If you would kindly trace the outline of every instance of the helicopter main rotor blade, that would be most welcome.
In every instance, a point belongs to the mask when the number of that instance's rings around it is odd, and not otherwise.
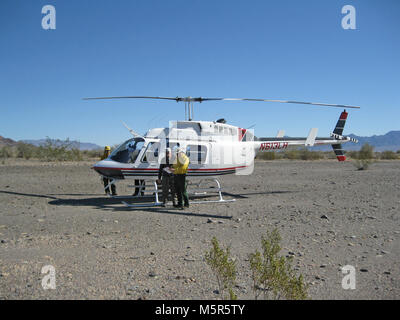
[[[184,98],[178,97],[162,97],[144,96],[116,96],[114,97],[95,97],[83,98],[83,100],[96,100],[115,99],[159,99],[168,100],[183,101]]]
[[[337,104],[332,104],[313,102],[296,101],[288,100],[280,100],[266,99],[244,98],[201,98],[203,102],[204,101],[245,101],[266,102],[275,102],[279,103],[300,104],[310,105],[321,106],[338,107],[343,108],[360,108],[360,106],[356,106]]]
[[[280,103],[299,104],[319,106],[335,107],[346,108],[355,108],[359,109],[361,107],[356,106],[337,104],[332,104],[313,102],[296,101],[288,100],[261,99],[251,98],[214,98],[192,97],[164,97],[142,96],[116,96],[114,97],[103,97],[83,98],[83,100],[93,100],[116,99],[154,99],[169,100],[173,100],[177,102],[183,101],[188,102],[193,102],[214,101],[241,101],[264,102],[275,102]]]

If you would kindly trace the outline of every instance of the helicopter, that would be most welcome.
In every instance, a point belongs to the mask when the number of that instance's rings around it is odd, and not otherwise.
[[[146,134],[141,135],[123,123],[133,137],[122,143],[111,153],[109,157],[94,164],[92,168],[101,176],[109,179],[110,183],[105,188],[124,179],[135,179],[135,193],[137,197],[144,196],[144,189],[156,198],[152,205],[160,205],[157,182],[159,167],[165,157],[165,150],[169,147],[174,155],[177,150],[185,151],[190,160],[187,176],[189,179],[200,178],[196,195],[210,190],[209,188],[201,188],[204,180],[213,180],[218,186],[211,190],[219,193],[219,199],[214,202],[234,201],[236,199],[224,199],[218,176],[231,174],[242,175],[248,175],[253,172],[255,156],[261,152],[277,151],[300,146],[331,145],[339,162],[346,160],[341,144],[349,142],[358,143],[356,139],[342,134],[348,115],[347,108],[361,108],[357,106],[285,100],[238,98],[171,97],[139,96],[117,96],[109,97],[83,98],[86,100],[141,99],[172,100],[185,103],[185,120],[170,121],[169,127],[161,128],[151,128]],[[225,119],[219,119],[215,121],[204,121],[194,120],[194,102],[202,103],[206,101],[231,101],[272,102],[344,108],[330,137],[317,137],[318,128],[312,128],[307,137],[300,137],[296,138],[284,136],[285,132],[281,129],[275,137],[266,138],[261,141],[256,140],[252,129],[235,126],[227,123]],[[154,188],[150,190],[144,185],[146,181],[153,183]],[[148,204],[139,204],[133,205],[123,202],[126,206],[148,206]],[[207,200],[198,203],[215,201]]]

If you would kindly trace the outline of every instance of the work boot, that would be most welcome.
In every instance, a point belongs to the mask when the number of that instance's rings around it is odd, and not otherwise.
[[[183,206],[182,203],[178,203],[175,208],[178,208],[179,210],[183,210]]]

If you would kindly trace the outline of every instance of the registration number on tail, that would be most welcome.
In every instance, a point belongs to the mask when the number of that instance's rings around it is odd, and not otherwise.
[[[285,149],[288,147],[288,142],[273,142],[269,143],[261,143],[259,151],[260,149],[260,151],[267,150]]]

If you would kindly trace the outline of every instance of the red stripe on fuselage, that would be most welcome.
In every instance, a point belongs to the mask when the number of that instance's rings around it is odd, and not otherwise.
[[[115,170],[142,171],[157,171],[160,169],[152,168],[125,168],[105,167],[93,167],[93,169],[97,170]],[[247,166],[237,166],[239,167],[221,168],[217,168],[211,169],[207,168],[201,169],[203,168],[197,169],[188,169],[188,171],[215,171],[230,170],[244,168]]]

